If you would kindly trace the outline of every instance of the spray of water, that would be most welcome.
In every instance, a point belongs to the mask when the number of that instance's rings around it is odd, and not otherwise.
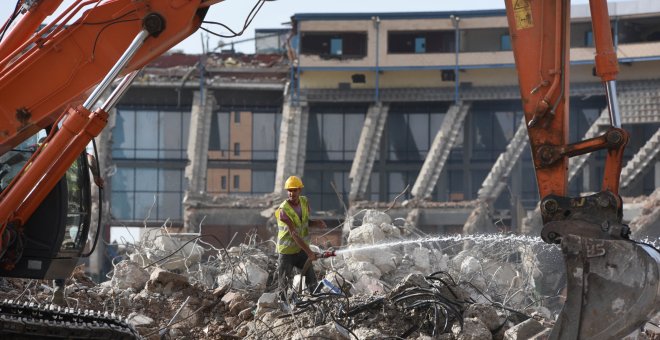
[[[415,239],[401,240],[379,244],[351,246],[348,248],[337,250],[336,253],[338,255],[346,253],[351,253],[386,248],[403,245],[412,244],[420,244],[434,242],[456,242],[471,241],[477,244],[488,244],[494,246],[514,243],[518,244],[531,245],[541,244],[546,245],[539,237],[534,237],[522,235],[488,234],[480,234],[478,235],[445,235]],[[551,244],[547,246],[553,247]]]

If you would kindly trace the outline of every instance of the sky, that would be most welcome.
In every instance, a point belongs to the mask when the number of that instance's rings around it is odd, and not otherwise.
[[[243,35],[234,39],[239,40],[253,38],[255,28],[289,28],[288,24],[292,15],[302,13],[335,13],[358,12],[410,12],[503,9],[505,0],[364,0],[275,0],[266,2],[263,6]],[[240,31],[247,16],[258,0],[226,0],[211,7],[205,20],[220,22],[227,25],[235,31]],[[198,31],[182,42],[174,48],[192,54],[202,53],[203,41],[210,50],[218,47],[220,39],[204,32]],[[15,0],[0,0],[0,19],[3,24],[11,13],[15,5]],[[254,52],[254,41],[249,41],[234,45],[237,51],[248,53]],[[230,33],[215,25],[203,24],[206,28],[220,34]],[[573,3],[587,3],[587,0],[573,0]],[[72,0],[64,0],[63,5],[70,4]],[[233,40],[224,38],[223,42],[228,43]]]

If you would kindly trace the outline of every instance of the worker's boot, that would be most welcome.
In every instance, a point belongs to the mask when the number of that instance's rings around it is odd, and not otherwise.
[[[62,286],[55,286],[51,303],[60,306],[65,306],[64,291],[64,287]]]

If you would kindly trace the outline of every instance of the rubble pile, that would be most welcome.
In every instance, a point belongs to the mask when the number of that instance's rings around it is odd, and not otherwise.
[[[660,238],[660,188],[657,188],[652,194],[647,197],[642,197],[643,202],[640,214],[630,222],[630,226],[635,238],[647,241]]]
[[[253,234],[240,245],[229,248],[212,246],[203,236],[168,234],[164,228],[150,232],[117,261],[108,281],[97,285],[86,277],[81,267],[67,280],[66,297],[68,307],[97,310],[122,315],[147,339],[175,338],[246,339],[295,339],[316,338],[341,339],[403,338],[414,339],[542,339],[547,335],[563,303],[562,290],[564,284],[562,259],[558,248],[531,237],[510,235],[427,236],[402,219],[393,221],[386,213],[370,210],[365,213],[361,224],[350,230],[344,247],[336,249],[337,256],[313,262],[320,281],[315,294],[303,293],[294,289],[282,300],[276,289],[276,257],[273,241],[260,242]],[[39,303],[48,303],[52,289],[47,281],[10,279],[1,282],[0,298]]]

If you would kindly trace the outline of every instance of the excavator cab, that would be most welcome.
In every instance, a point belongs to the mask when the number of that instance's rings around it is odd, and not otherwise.
[[[79,258],[85,249],[90,231],[91,207],[91,185],[87,154],[83,151],[21,229],[12,231],[16,234],[10,250],[21,256],[10,271],[0,265],[0,276],[40,279],[54,279],[68,277],[73,269],[78,264]],[[0,157],[0,189],[5,189],[14,176],[20,171],[39,145],[34,137]]]

